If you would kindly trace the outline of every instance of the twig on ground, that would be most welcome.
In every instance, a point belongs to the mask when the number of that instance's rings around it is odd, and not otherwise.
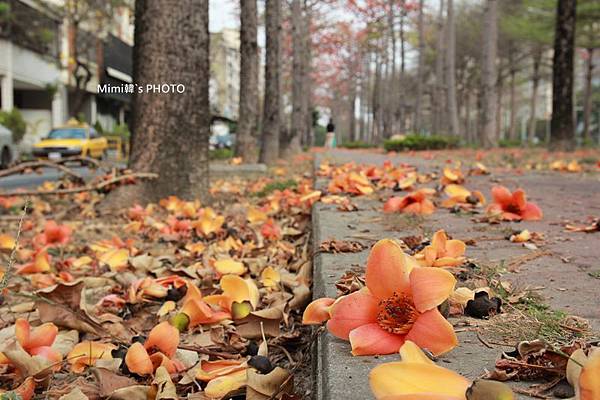
[[[8,263],[0,284],[0,294],[8,285],[9,281],[12,274],[15,261],[16,257],[16,252],[18,247],[23,221],[26,215],[29,204],[29,199],[27,198],[23,207],[22,213],[20,217],[14,244],[10,254]]]
[[[75,177],[79,180],[83,181],[83,177],[79,174],[61,164],[50,161],[42,160],[38,160],[40,161],[25,162],[12,167],[0,172],[0,177],[3,177],[15,174],[20,173],[29,168],[48,167],[57,169],[68,175]]]

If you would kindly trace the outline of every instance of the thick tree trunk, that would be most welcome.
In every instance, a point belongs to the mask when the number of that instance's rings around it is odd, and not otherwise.
[[[576,11],[576,0],[558,0],[557,9],[557,16],[554,43],[553,74],[553,94],[551,128],[551,148],[566,150],[573,149],[575,145],[575,134],[573,106],[574,57],[575,43]]]
[[[482,87],[482,104],[480,142],[486,149],[495,146],[496,126],[496,104],[497,100],[496,83],[497,80],[495,63],[497,51],[497,0],[487,0],[485,6],[485,27],[483,44]]]
[[[257,0],[240,0],[241,14],[241,38],[240,51],[241,55],[240,76],[239,113],[239,118],[236,142],[236,156],[242,157],[245,162],[255,162],[258,156],[255,141],[255,137],[258,126],[258,116],[259,108],[257,103],[258,91],[259,62],[258,57],[257,30]]]
[[[586,62],[585,88],[584,99],[584,130],[583,135],[586,143],[591,141],[590,123],[592,106],[592,81],[594,66],[594,48],[588,48],[587,51],[588,58]]]
[[[456,92],[456,77],[455,56],[456,40],[454,14],[453,0],[448,0],[447,15],[447,28],[446,32],[447,40],[446,66],[447,102],[447,110],[449,133],[453,136],[458,135],[459,128]]]
[[[517,110],[516,105],[516,70],[513,65],[511,61],[510,78],[510,113],[509,132],[508,136],[510,140],[517,140],[516,133],[516,114]]]
[[[532,145],[534,142],[535,136],[536,134],[537,102],[539,83],[541,78],[540,74],[541,60],[542,55],[541,50],[537,50],[534,52],[533,65],[532,88],[532,93],[530,101],[530,115],[528,133],[528,142]]]
[[[312,18],[311,9],[307,7],[305,1],[304,14],[303,37],[303,52],[302,56],[303,68],[303,89],[304,95],[302,99],[302,113],[304,121],[302,136],[306,139],[301,141],[303,145],[311,145],[312,135],[312,115],[311,111],[312,97],[312,50],[311,52],[312,42],[311,30]]]
[[[297,153],[301,151],[300,138],[304,131],[304,125],[306,120],[303,114],[304,97],[308,95],[304,91],[304,47],[305,43],[304,36],[304,26],[305,22],[302,13],[302,7],[301,0],[292,0],[291,10],[292,26],[292,50],[293,54],[292,69],[292,103],[290,133],[285,144],[285,148],[281,149],[281,153],[284,158]]]
[[[417,91],[415,104],[415,108],[413,129],[415,133],[421,133],[421,122],[422,104],[424,80],[424,63],[425,59],[424,54],[425,49],[424,32],[424,24],[423,20],[424,14],[424,0],[420,0],[419,4],[418,25],[418,44],[419,48],[417,76]]]
[[[465,135],[467,139],[467,142],[471,143],[472,141],[471,128],[471,94],[469,90],[466,90],[465,97]]]
[[[165,0],[158,2],[151,0],[137,0],[135,7],[135,42],[133,58],[134,66],[134,80],[142,92],[136,90],[134,97],[133,127],[134,131],[129,168],[141,172],[154,172],[160,175],[158,179],[121,187],[109,195],[107,204],[113,204],[155,201],[169,195],[175,195],[185,199],[206,198],[209,187],[208,139],[210,132],[208,0]],[[158,85],[164,83],[182,84],[185,88],[185,92],[153,93],[148,91],[145,85]]]
[[[500,71],[499,70],[496,88],[497,92],[496,113],[496,117],[495,142],[496,144],[502,137],[502,118],[503,96],[503,92],[504,80]]]
[[[266,49],[265,82],[263,117],[263,124],[262,143],[260,157],[260,161],[267,164],[273,164],[277,161],[279,154],[280,122],[280,47],[281,25],[280,21],[281,5],[281,0],[266,0],[265,10],[266,14]]]
[[[435,108],[433,126],[433,130],[435,134],[441,134],[446,131],[444,126],[445,122],[445,95],[444,90],[445,86],[444,77],[444,64],[445,56],[444,39],[446,32],[445,33],[444,16],[445,4],[444,0],[440,0],[440,6],[438,20],[438,33],[436,47],[436,55],[435,74],[436,78],[435,99]]]

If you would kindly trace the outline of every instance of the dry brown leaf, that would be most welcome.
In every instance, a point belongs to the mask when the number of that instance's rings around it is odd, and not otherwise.
[[[290,391],[293,386],[293,379],[288,379],[290,376],[289,372],[277,366],[274,370],[269,373],[264,375],[259,373],[254,369],[248,369],[247,374],[247,387],[246,400],[265,400],[278,392]]]
[[[99,390],[99,394],[104,397],[111,396],[116,390],[127,387],[135,385],[136,383],[135,381],[127,377],[119,375],[105,368],[100,368],[96,367],[92,368],[92,372],[98,384]]]
[[[334,239],[330,239],[321,243],[319,247],[319,252],[332,253],[338,253],[351,252],[349,253],[359,252],[365,249],[365,247],[362,243],[355,241],[347,241]]]
[[[254,339],[262,337],[261,325],[266,336],[273,337],[277,337],[280,333],[280,323],[283,317],[283,312],[278,308],[269,308],[263,310],[252,312],[246,317],[236,322],[237,330],[240,336],[249,339]]]

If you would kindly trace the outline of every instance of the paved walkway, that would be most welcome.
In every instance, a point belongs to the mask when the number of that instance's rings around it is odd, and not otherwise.
[[[600,281],[589,275],[600,270],[600,233],[589,234],[564,232],[561,222],[565,220],[583,220],[589,215],[600,215],[600,177],[550,172],[530,172],[521,176],[507,174],[467,177],[466,187],[471,190],[480,190],[489,201],[491,185],[498,183],[513,189],[523,187],[531,200],[541,207],[545,215],[544,221],[492,225],[473,222],[470,216],[452,214],[442,208],[416,226],[402,223],[402,218],[387,217],[382,211],[382,203],[377,194],[369,198],[354,198],[359,208],[358,212],[339,212],[334,205],[317,204],[313,214],[314,244],[316,249],[322,241],[332,238],[343,240],[357,240],[369,245],[382,237],[399,237],[425,233],[428,237],[438,229],[445,229],[452,237],[464,240],[473,239],[476,245],[467,247],[467,256],[478,263],[506,263],[536,252],[504,239],[510,229],[524,229],[544,233],[547,242],[539,250],[548,253],[527,261],[513,272],[507,272],[502,279],[512,282],[513,287],[534,288],[551,307],[588,319],[595,330],[600,330]],[[352,357],[347,343],[326,334],[322,336],[318,346],[318,399],[365,399],[372,398],[368,385],[368,372],[378,363],[397,360],[398,356],[372,357]],[[472,379],[493,368],[495,360],[506,347],[484,345],[473,331],[458,329],[460,346],[442,360],[449,367]],[[366,250],[360,253],[346,254],[331,254],[319,253],[315,258],[314,297],[336,297],[335,283],[349,268],[364,266],[368,254]],[[388,158],[395,163],[404,162],[417,166],[420,173],[441,170],[443,163],[398,155],[392,158],[379,154],[338,150],[316,156],[316,168],[324,158],[336,163],[351,162],[380,165]],[[464,322],[464,318],[450,321],[456,326]],[[381,199],[388,199],[387,192]],[[326,185],[324,180],[317,184]]]

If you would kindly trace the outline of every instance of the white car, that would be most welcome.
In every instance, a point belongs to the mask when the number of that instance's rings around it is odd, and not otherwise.
[[[13,140],[12,132],[8,129],[2,125],[0,125],[0,168],[6,168],[10,165],[16,160],[18,152]]]

